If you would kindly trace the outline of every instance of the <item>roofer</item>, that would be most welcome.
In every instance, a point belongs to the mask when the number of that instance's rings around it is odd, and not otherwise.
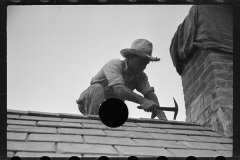
[[[157,117],[162,120],[167,120],[164,111],[154,109],[154,105],[159,105],[158,99],[154,92],[154,88],[149,85],[148,77],[144,72],[144,70],[150,61],[159,61],[161,58],[155,58],[151,56],[153,47],[152,43],[147,40],[143,39],[137,39],[132,43],[131,48],[123,49],[120,52],[125,59],[126,60],[114,59],[105,64],[100,70],[92,79],[90,85],[86,90],[82,92],[77,102],[79,110],[83,115],[98,115],[99,111],[100,104],[106,99],[112,98],[116,98],[120,99],[124,101],[126,100],[140,104],[139,109],[143,109],[143,110],[148,112],[152,112],[151,119]],[[142,96],[133,92],[134,88],[144,96]]]

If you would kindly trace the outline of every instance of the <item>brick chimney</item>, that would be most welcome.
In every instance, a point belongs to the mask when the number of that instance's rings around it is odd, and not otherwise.
[[[184,63],[183,71],[181,75],[185,102],[186,112],[186,122],[192,122],[206,126],[211,128],[215,131],[219,133],[228,137],[232,137],[233,133],[233,54],[227,52],[208,49],[204,50],[200,48],[188,61]]]

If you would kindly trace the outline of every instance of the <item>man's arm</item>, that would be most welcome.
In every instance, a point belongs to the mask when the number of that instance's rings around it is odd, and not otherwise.
[[[149,112],[154,105],[156,105],[156,103],[155,103],[151,100],[149,100],[135,93],[130,89],[124,85],[120,84],[116,85],[114,85],[113,88],[114,92],[120,99],[124,99],[130,101],[140,104],[139,109],[145,109],[143,110]]]
[[[139,95],[135,93],[130,89],[124,85],[118,84],[120,85],[114,85],[113,88],[114,94],[116,94],[119,98],[134,102],[140,104],[142,104],[144,102],[145,98],[140,95]]]
[[[153,101],[157,104],[159,105],[158,99],[155,93],[151,91],[144,96],[145,98]]]

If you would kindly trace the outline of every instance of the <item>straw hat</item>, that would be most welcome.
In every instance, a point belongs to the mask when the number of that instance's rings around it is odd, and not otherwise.
[[[138,39],[136,40],[132,43],[131,48],[122,49],[120,52],[121,53],[123,57],[128,58],[129,55],[133,54],[147,59],[151,61],[158,61],[161,59],[156,57],[152,57],[152,51],[153,47],[152,43],[145,39]]]

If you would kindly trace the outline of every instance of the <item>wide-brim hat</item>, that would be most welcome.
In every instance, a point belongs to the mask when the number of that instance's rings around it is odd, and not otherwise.
[[[138,39],[136,40],[132,43],[131,48],[122,49],[120,52],[121,53],[123,57],[128,58],[128,56],[132,54],[135,55],[145,58],[151,61],[159,61],[160,59],[161,58],[153,57],[152,56],[152,51],[153,47],[152,43],[145,39]]]

